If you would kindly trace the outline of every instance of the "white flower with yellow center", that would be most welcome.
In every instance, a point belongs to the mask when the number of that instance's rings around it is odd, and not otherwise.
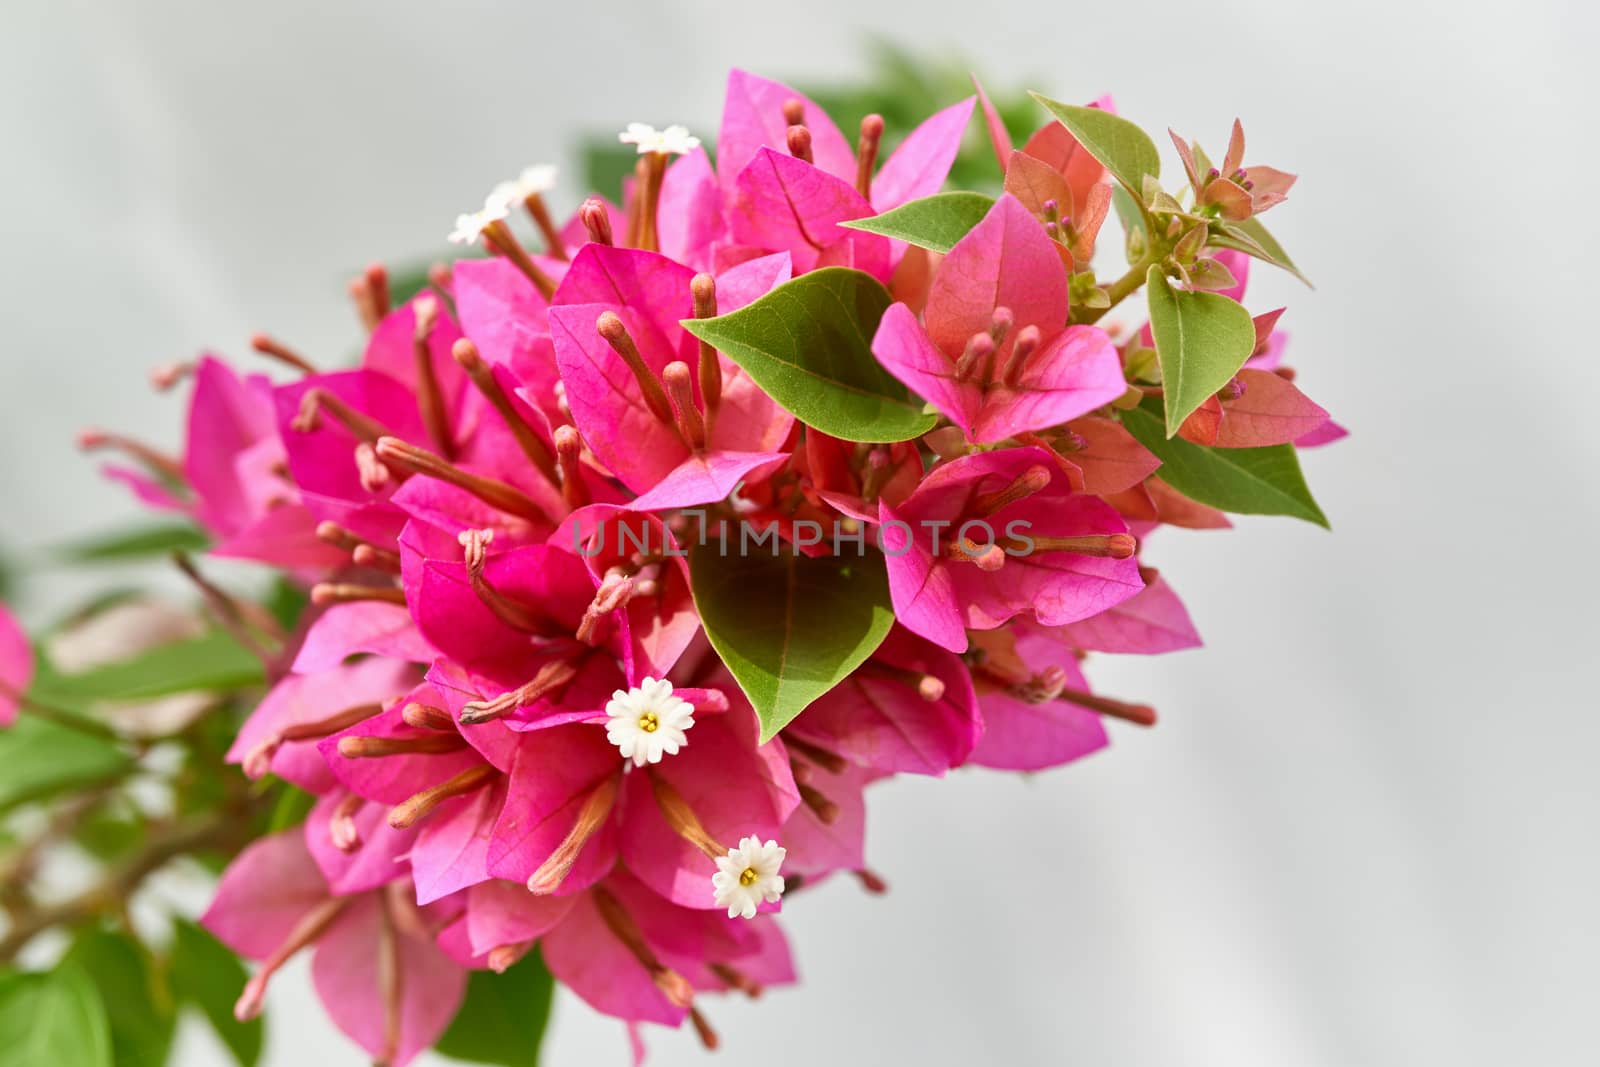
[[[496,185],[489,195],[488,202],[505,204],[511,206],[520,204],[532,196],[541,195],[555,188],[558,172],[557,166],[547,164],[536,164],[523,169],[517,178],[502,182]]]
[[[608,740],[618,747],[623,758],[632,760],[636,766],[659,763],[664,755],[676,754],[687,742],[687,730],[694,725],[694,705],[675,695],[670,682],[646,677],[638,687],[615,691],[606,706]]]
[[[689,132],[688,128],[682,125],[672,125],[661,131],[645,123],[630,123],[626,131],[619,134],[619,143],[636,145],[638,154],[642,155],[654,153],[683,155],[693,151],[700,146],[700,140]]]
[[[510,212],[510,205],[498,201],[492,196],[486,200],[484,207],[476,212],[458,215],[454,230],[447,236],[450,242],[456,244],[471,244],[476,243],[484,231],[494,224],[507,218]]]
[[[737,848],[731,849],[725,857],[716,858],[717,871],[712,877],[716,906],[727,908],[728,916],[749,919],[756,915],[761,904],[775,902],[782,897],[786,880],[778,873],[786,856],[786,849],[770,839],[763,845],[758,837],[752,835],[742,839]]]

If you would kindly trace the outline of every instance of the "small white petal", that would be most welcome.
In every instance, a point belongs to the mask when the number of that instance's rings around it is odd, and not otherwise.
[[[661,131],[645,123],[629,123],[627,130],[619,135],[619,143],[636,145],[639,155],[652,153],[671,154],[686,154],[700,147],[700,140],[691,134],[685,126],[674,124]]]

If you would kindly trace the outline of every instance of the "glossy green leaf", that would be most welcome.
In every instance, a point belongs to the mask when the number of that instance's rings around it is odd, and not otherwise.
[[[175,1013],[171,997],[159,978],[149,951],[128,935],[104,930],[89,930],[79,935],[63,959],[86,973],[97,988],[107,1016],[116,1067],[164,1067],[174,1033]]]
[[[210,539],[206,533],[190,523],[166,523],[92,538],[70,544],[59,550],[60,559],[69,562],[122,562],[166,555],[175,551],[198,552],[210,547]]]
[[[94,984],[78,966],[66,964],[49,973],[14,973],[0,975],[0,1067],[113,1067],[112,1046],[105,1007]]]
[[[197,638],[157,646],[129,660],[113,663],[79,674],[65,675],[50,670],[43,664],[32,695],[43,702],[80,707],[98,701],[146,700],[182,692],[237,689],[262,682],[264,676],[261,662],[224,631],[216,630]]]
[[[170,975],[173,992],[178,1001],[199,1008],[240,1067],[255,1067],[262,1055],[263,1025],[260,1017],[241,1024],[233,1015],[234,1005],[248,978],[248,973],[238,958],[204,929],[188,921],[178,920],[174,924],[174,939],[171,950]]]
[[[1237,250],[1287,271],[1309,287],[1311,283],[1292,261],[1275,238],[1255,216],[1241,221],[1228,223],[1220,222],[1213,224],[1213,231],[1208,239],[1209,245]]]
[[[785,284],[740,310],[716,318],[684,320],[684,327],[741,366],[769,395],[803,422],[833,436],[853,441],[890,442],[915,438],[931,429],[938,418],[922,412],[922,403],[880,366],[870,349],[871,340],[892,298],[879,282],[861,271],[834,267],[810,272]]]
[[[894,621],[883,557],[876,552],[811,558],[786,551],[776,557],[770,544],[740,543],[741,533],[729,530],[726,548],[716,538],[691,549],[692,592],[709,640],[728,667],[760,717],[763,741],[773,736],[813,701],[831,689],[872,654],[888,633]]]
[[[1064,104],[1035,93],[1029,94],[1063,124],[1079,143],[1137,198],[1141,196],[1144,175],[1160,178],[1160,159],[1155,144],[1147,134],[1132,122],[1103,109]]]
[[[549,1017],[555,983],[536,951],[529,954],[503,973],[472,971],[464,1002],[435,1050],[453,1059],[512,1067],[537,1067],[539,1050]]]
[[[110,739],[77,730],[25,713],[10,727],[0,731],[0,811],[21,802],[110,779],[128,766],[129,759],[119,746]]]
[[[1147,273],[1147,295],[1151,329],[1161,366],[1167,437],[1175,436],[1184,420],[1211,396],[1224,387],[1250,357],[1255,343],[1254,324],[1248,311],[1232,299],[1220,294],[1173,289],[1159,266],[1152,266]]]
[[[994,203],[993,198],[974,192],[947,192],[909,201],[882,214],[841,223],[845,227],[878,234],[942,253],[947,253],[985,216]]]
[[[1161,412],[1152,399],[1139,407],[1123,412],[1123,423],[1132,435],[1163,462],[1156,474],[1181,493],[1203,504],[1237,514],[1281,515],[1299,518],[1327,528],[1329,523],[1306,486],[1293,445],[1231,449],[1203,447],[1179,438],[1168,439],[1163,433]]]

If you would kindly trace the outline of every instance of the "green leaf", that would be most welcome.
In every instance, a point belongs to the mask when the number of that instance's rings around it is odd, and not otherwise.
[[[836,267],[810,272],[785,284],[740,310],[716,318],[684,320],[688,332],[713,345],[748,372],[769,395],[803,422],[833,436],[853,441],[890,442],[915,438],[933,428],[938,417],[922,413],[922,405],[877,362],[870,349],[870,342],[891,299],[882,285],[864,272]]]
[[[985,216],[994,203],[993,198],[974,192],[947,192],[909,201],[889,211],[875,216],[844,222],[838,225],[882,235],[941,253],[947,253]]]
[[[111,1038],[105,1007],[95,986],[79,967],[68,964],[48,973],[13,973],[0,976],[0,1067],[113,1067]]]
[[[211,543],[207,534],[190,523],[167,523],[95,537],[73,543],[59,550],[59,556],[63,561],[75,563],[92,562],[122,562],[167,555],[174,551],[197,552],[205,550]]]
[[[725,550],[716,540],[690,549],[692,590],[707,636],[753,705],[762,723],[762,741],[771,738],[813,701],[831,689],[870,656],[887,635],[894,621],[883,557],[874,551],[860,557],[840,555],[812,558],[789,552],[775,556],[763,544],[742,544],[743,527],[737,536],[730,532]]]
[[[143,946],[127,935],[103,930],[90,930],[79,935],[63,959],[81,968],[97,987],[106,1010],[116,1067],[161,1067],[165,1063],[175,1027],[175,1014],[170,995],[158,982],[153,960]]]
[[[1136,198],[1140,198],[1144,175],[1160,178],[1160,159],[1155,144],[1137,125],[1106,110],[1065,104],[1032,92],[1031,96],[1063,124],[1079,143],[1115,177]]]
[[[1156,474],[1174,488],[1195,501],[1236,514],[1290,515],[1327,528],[1329,523],[1305,483],[1294,447],[1287,444],[1267,447],[1228,449],[1203,447],[1179,438],[1169,439],[1162,432],[1162,418],[1152,399],[1122,414],[1124,425],[1135,438],[1163,462]]]
[[[64,675],[42,667],[32,695],[44,703],[81,706],[98,701],[147,700],[182,692],[238,689],[262,682],[264,676],[261,662],[224,631],[216,630],[197,638],[157,646],[129,660],[113,663],[80,674]]]
[[[1249,358],[1256,340],[1251,314],[1234,300],[1220,294],[1173,289],[1159,266],[1152,266],[1147,273],[1147,295],[1151,328],[1161,367],[1168,437],[1174,436],[1186,418],[1210,397],[1223,388]]]
[[[1147,222],[1137,200],[1125,189],[1119,185],[1112,188],[1112,202],[1126,235],[1127,257],[1129,264],[1135,263],[1148,243]]]
[[[1208,239],[1208,244],[1240,251],[1287,271],[1309,287],[1311,283],[1287,255],[1279,243],[1256,217],[1252,217],[1238,222],[1218,222],[1213,224],[1213,231]]]
[[[465,999],[452,1023],[435,1047],[439,1053],[458,1060],[515,1067],[537,1067],[541,1041],[550,1015],[554,983],[537,952],[532,952],[503,973],[472,971]]]
[[[173,993],[179,1001],[199,1008],[240,1067],[255,1067],[260,1058],[263,1040],[263,1025],[260,1017],[241,1024],[234,1018],[233,1007],[248,978],[245,968],[235,955],[201,927],[184,920],[175,920],[170,964]]]
[[[108,779],[127,767],[129,759],[111,739],[77,730],[25,713],[8,729],[0,730],[0,811],[19,803]]]

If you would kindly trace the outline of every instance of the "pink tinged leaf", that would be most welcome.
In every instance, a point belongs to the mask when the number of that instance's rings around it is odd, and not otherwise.
[[[319,941],[312,962],[313,984],[331,1020],[349,1037],[370,1054],[395,1067],[403,1067],[436,1042],[452,1020],[465,995],[467,972],[432,942],[411,935],[384,915],[385,902],[375,895],[355,900]],[[387,936],[394,939],[399,970],[398,1041],[394,1050],[385,1049],[390,1008],[378,966]],[[392,924],[386,935],[385,923]]]
[[[985,721],[985,735],[971,758],[974,764],[998,769],[1032,771],[1062,765],[1103,748],[1109,742],[1099,714],[1058,699],[1035,704],[1020,699],[1001,689],[979,693]],[[1084,690],[1089,688],[1070,649],[1035,633],[1019,635],[1016,650],[1036,673],[1054,665],[1065,672],[1068,687]]]
[[[295,673],[313,673],[334,668],[352,655],[364,653],[417,663],[431,662],[435,654],[431,645],[424,639],[404,606],[378,602],[361,602],[333,605],[316,617],[306,634],[293,666]]]
[[[1238,399],[1222,402],[1223,417],[1215,445],[1225,448],[1259,447],[1294,442],[1315,431],[1328,421],[1328,413],[1308,398],[1295,385],[1271,371],[1244,369],[1236,375],[1246,391]]]
[[[928,334],[941,350],[953,358],[958,357],[973,334],[990,331],[996,308],[1005,307],[1012,312],[1014,326],[998,350],[997,366],[1009,355],[1017,333],[1026,326],[1037,325],[1046,344],[1062,329],[1069,309],[1067,273],[1052,242],[1041,225],[1014,196],[1003,194],[982,220],[951,249],[933,279],[925,316]]]
[[[440,736],[437,732],[407,725],[403,719],[404,707],[413,703],[442,708],[447,702],[435,687],[426,684],[416,688],[383,712],[319,742],[318,747],[342,787],[365,798],[389,807],[402,803],[414,795],[484,763],[484,759],[475,749],[468,747],[445,753],[398,753],[379,758],[346,758],[338,752],[339,743],[346,738],[416,739]]]
[[[459,260],[453,267],[454,293],[463,331],[473,340],[486,362],[509,370],[521,384],[540,412],[553,421],[561,419],[555,387],[559,380],[546,321],[547,301],[518,269],[503,257]]]
[[[931,195],[942,188],[960,148],[964,133],[971,117],[975,98],[970,97],[934,114],[913,130],[889,157],[871,183],[871,201],[874,211],[883,212],[911,200]]]
[[[1054,167],[1024,152],[1014,151],[1006,168],[1004,190],[1017,198],[1030,213],[1043,216],[1047,202],[1054,201],[1059,215],[1063,218],[1070,216],[1072,209],[1072,192],[1065,179]]]
[[[434,647],[474,671],[504,678],[509,684],[520,684],[528,678],[515,676],[532,662],[534,651],[528,633],[507,624],[484,603],[473,588],[465,564],[443,554],[444,546],[428,544],[427,528],[413,522],[401,538],[402,578],[420,632]],[[541,543],[523,546],[488,557],[483,570],[484,578],[495,591],[515,603],[527,606],[549,622],[552,632],[574,633],[594,595],[594,586],[582,562],[571,554]]]
[[[993,629],[1019,614],[1032,614],[1043,626],[1060,625],[1086,618],[1134,596],[1143,586],[1135,559],[1100,558],[1062,551],[1037,550],[1032,553],[1008,558],[1000,570],[988,573],[969,563],[952,566],[956,592],[965,607],[967,627],[974,629]],[[1059,492],[1067,487],[1066,474],[1052,471],[1052,488],[1003,509],[990,518],[1000,534],[1013,522],[1025,522],[1027,537],[1125,534],[1128,527],[1117,511],[1096,497]]]
[[[725,500],[742,481],[760,481],[780,467],[788,458],[788,453],[760,453],[717,452],[692,454],[651,489],[634,500],[629,506],[636,510],[647,511],[679,508]]]
[[[786,850],[783,872],[788,876],[803,875],[809,884],[836,871],[860,870],[866,866],[864,842],[865,830],[865,802],[863,788],[874,776],[861,767],[853,766],[838,774],[819,771],[815,776],[815,787],[838,808],[838,814],[832,823],[824,823],[809,806],[803,805],[785,823],[779,840]]]
[[[523,734],[509,782],[507,798],[494,827],[487,856],[487,868],[492,876],[525,883],[567,837],[590,794],[609,777],[622,774],[622,760],[601,729],[580,724],[558,726]],[[586,843],[558,892],[564,895],[576,892],[602,879],[615,863],[617,844],[615,820],[608,820]]]
[[[1316,429],[1311,431],[1295,441],[1295,446],[1299,448],[1309,448],[1329,444],[1348,436],[1350,432],[1330,418]]]
[[[694,314],[690,284],[695,272],[690,268],[658,253],[589,243],[578,253],[554,298],[553,305],[599,304],[628,307],[650,323],[651,331],[666,348],[681,346],[685,333],[679,323]]]
[[[1180,425],[1179,436],[1192,443],[1207,446],[1216,445],[1223,417],[1222,406],[1216,395],[1208,398]]]
[[[1245,145],[1245,139],[1241,121],[1236,118],[1232,124],[1229,141],[1225,152],[1221,168],[1221,172],[1225,175],[1231,175],[1240,168],[1244,157]]]
[[[293,427],[306,393],[314,388],[326,390],[355,410],[377,421],[393,435],[424,446],[428,440],[413,394],[395,379],[374,371],[356,370],[308,377],[273,390],[279,430],[285,446],[292,479],[303,493],[321,495],[345,501],[370,501],[374,495],[363,487],[353,453],[360,440],[329,415],[322,415],[313,430],[301,431]]]
[[[1187,177],[1193,189],[1197,192],[1202,188],[1201,179],[1192,149],[1188,142],[1169,127],[1169,136],[1179,155]]]
[[[1086,264],[1091,259],[1098,234],[1109,213],[1113,200],[1112,186],[1108,183],[1096,183],[1088,189],[1086,204],[1080,208],[1073,222],[1075,232],[1070,251],[1077,261]]]
[[[886,501],[880,501],[880,520],[891,598],[897,620],[904,626],[942,648],[958,653],[966,651],[968,643],[962,613],[949,565],[941,558],[935,558],[914,534],[916,528],[904,520]]]
[[[276,507],[241,528],[209,551],[210,556],[263,562],[286,569],[318,574],[348,563],[348,554],[316,537],[317,520],[306,506],[296,503]]]
[[[813,158],[820,169],[842,179],[854,180],[856,166],[855,155],[849,143],[824,111],[801,94],[786,85],[735,69],[729,75],[717,147],[717,166],[724,191],[732,196],[737,176],[764,147],[786,153],[788,122],[784,114],[784,104],[790,100],[800,100],[804,109],[804,123],[811,132]]]
[[[704,149],[697,149],[672,162],[663,176],[657,215],[658,238],[661,250],[669,258],[700,270],[708,270],[711,260],[711,245],[725,236],[727,226],[722,216],[722,194]]]
[[[1214,258],[1229,271],[1237,283],[1230,287],[1215,291],[1238,302],[1242,302],[1246,290],[1250,269],[1251,256],[1231,249],[1224,249],[1217,252]]]
[[[464,738],[486,761],[502,772],[509,773],[513,767],[520,742],[519,735],[511,730],[504,721],[492,720],[484,723],[458,727]],[[482,687],[473,680],[460,665],[441,658],[428,670],[427,681],[442,701],[439,705],[458,721],[466,703],[482,699],[486,695]]]
[[[1249,368],[1263,370],[1274,370],[1281,366],[1289,338],[1287,331],[1270,328],[1272,324],[1264,324],[1257,320],[1257,340],[1256,353],[1244,365]],[[1274,322],[1283,309],[1263,315],[1258,320],[1272,316]],[[1262,337],[1264,329],[1267,335]]]
[[[609,928],[589,894],[581,895],[561,922],[541,940],[542,957],[554,976],[597,1011],[625,1020],[677,1026],[687,1017],[687,1009],[672,1004],[656,986],[651,975]]]
[[[971,79],[984,115],[985,124],[998,164],[1003,175],[1007,173],[1008,163],[1011,159],[1013,150],[1010,136],[1001,117],[974,73]]]
[[[976,382],[957,380],[951,359],[934,344],[909,308],[904,303],[896,303],[887,310],[881,319],[871,347],[880,364],[915,394],[920,396],[972,436],[978,415],[983,403],[983,394]]]
[[[0,727],[9,726],[15,721],[19,710],[19,697],[26,692],[31,684],[34,672],[34,662],[31,644],[25,632],[12,614],[0,603]]]
[[[419,301],[432,300],[436,306],[436,319],[427,341],[431,369],[439,389],[447,419],[454,435],[459,437],[468,408],[481,406],[482,399],[452,356],[453,344],[463,335],[448,307],[430,293],[425,293],[392,311],[381,320],[370,337],[362,361],[362,368],[381,373],[401,383],[415,397],[419,391],[419,373],[415,350],[416,308]]]
[[[625,610],[628,640],[625,668],[630,678],[664,677],[700,630],[690,591],[686,552],[658,517],[598,503],[576,511],[550,539],[551,545],[580,555],[597,588],[612,565],[627,564],[632,570],[631,557],[636,550],[664,556],[655,578],[657,585],[654,595],[630,597]]]
[[[1117,493],[1135,486],[1160,467],[1160,460],[1145,448],[1117,421],[1103,417],[1089,416],[1073,422],[1069,428],[1085,442],[1085,448],[1069,453],[1069,459],[1081,472],[1082,484],[1074,483],[1074,489],[1097,495]]]
[[[1079,325],[1066,328],[1030,358],[1016,386],[993,389],[984,398],[982,408],[971,434],[977,443],[995,443],[1022,432],[1043,429],[1082,416],[1120,397],[1127,390],[1120,359],[1108,336],[1099,327]]]
[[[868,201],[849,183],[799,159],[763,147],[738,176],[729,215],[733,240],[769,250],[790,252],[796,273],[803,273],[824,265],[846,265],[865,270],[886,282],[890,272],[888,240],[880,236],[842,228],[837,224],[874,214]]]
[[[1223,218],[1232,221],[1237,221],[1249,218],[1253,210],[1251,194],[1227,177],[1223,176],[1214,179],[1207,184],[1202,194],[1202,202],[1218,207]]]
[[[1112,653],[1157,654],[1199,647],[1202,641],[1181,601],[1164,579],[1158,576],[1135,596],[1099,614],[1050,632],[1075,647]]]
[[[1252,187],[1249,193],[1254,211],[1258,213],[1266,210],[1285,200],[1289,190],[1297,180],[1297,176],[1271,167],[1257,166],[1245,168],[1245,180],[1251,183]]]
[[[751,303],[790,280],[793,274],[792,259],[785,251],[746,260],[731,266],[716,275],[717,311],[719,315],[726,315]]]
[[[1034,134],[1023,148],[1023,152],[1044,162],[1062,175],[1072,193],[1070,209],[1064,205],[1062,213],[1071,215],[1073,219],[1084,210],[1092,187],[1106,180],[1106,169],[1086,151],[1060,122],[1052,121]],[[1103,98],[1090,105],[1110,111],[1109,98]]]
[[[308,912],[328,899],[330,892],[307,846],[301,829],[297,827],[256,840],[241,852],[224,871],[211,902],[200,923],[227,946],[246,958],[263,960],[282,944]]]
[[[115,464],[107,464],[100,467],[100,473],[110,480],[121,483],[132,492],[138,500],[146,506],[157,510],[190,513],[194,510],[193,506],[175,494],[168,486],[139,470]]]
[[[647,366],[656,374],[680,355],[631,308],[589,304],[551,308],[550,319],[555,350],[573,420],[600,461],[634,492],[648,492],[690,454],[674,428],[656,417],[648,406],[634,373],[594,328],[601,312],[615,310],[629,329]]]
[[[270,383],[261,375],[242,380],[227,364],[207,354],[200,360],[195,372],[195,385],[189,408],[184,463],[184,474],[197,496],[200,521],[209,529],[225,534],[236,533],[252,516],[252,510],[234,463],[239,454],[262,440],[277,437]]]
[[[491,877],[487,869],[487,857],[494,828],[506,794],[505,782],[501,779],[464,796],[447,801],[421,824],[409,856],[417,903],[427,905],[458,891],[485,882]]]
[[[412,690],[418,673],[412,665],[375,658],[313,674],[291,674],[278,682],[246,720],[225,757],[227,763],[241,763],[265,741],[290,726],[319,722],[355,706],[385,702]],[[334,786],[335,780],[313,740],[284,742],[270,759],[269,771],[307,790],[321,795]]]
[[[561,923],[580,897],[532,894],[522,884],[501,880],[490,880],[473,884],[466,892],[466,921],[469,946],[474,955],[483,955],[500,946],[520,944],[537,940]]]
[[[940,775],[966,761],[983,730],[968,670],[957,656],[901,628],[895,628],[869,661],[842,683],[810,706],[785,731],[838,754],[852,762],[880,772]],[[937,699],[929,700],[906,676],[925,675],[936,680],[941,691]],[[882,670],[883,666],[905,674],[898,677]]]
[[[388,806],[380,803],[362,803],[350,817],[359,836],[359,846],[348,852],[337,847],[332,834],[333,816],[348,795],[343,790],[334,790],[323,796],[310,812],[302,829],[306,843],[333,895],[348,895],[376,889],[409,873],[405,860],[416,838],[416,830],[394,830],[386,821]]]
[[[671,784],[714,840],[732,847],[747,834],[777,840],[781,826],[800,801],[780,743],[757,744],[758,726],[753,712],[739,701],[727,714],[698,717],[684,747],[643,774],[628,774],[621,802],[621,845],[623,860],[640,881],[672,903],[691,909],[715,909],[711,878],[717,869],[711,859],[676,833],[661,814],[650,784],[650,775],[659,775]]]

